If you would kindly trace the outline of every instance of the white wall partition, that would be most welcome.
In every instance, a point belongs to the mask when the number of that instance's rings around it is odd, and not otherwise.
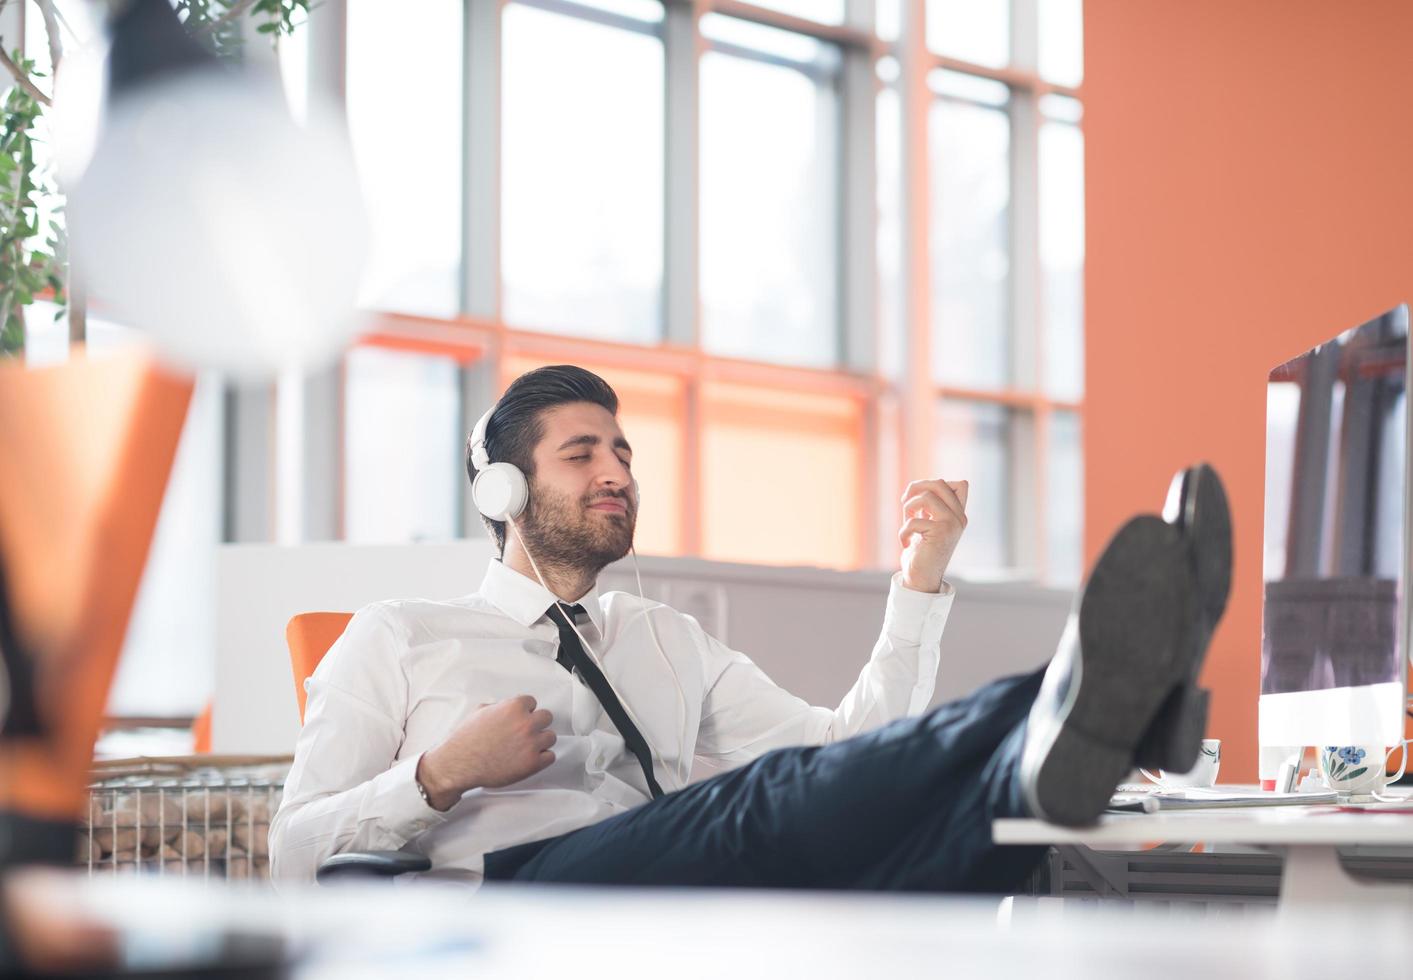
[[[289,617],[301,611],[352,610],[378,599],[401,597],[453,597],[476,589],[493,550],[486,539],[440,544],[360,546],[333,543],[298,546],[230,545],[222,547],[218,562],[217,657],[212,749],[222,753],[289,753],[298,731],[298,718],[284,630]],[[878,634],[888,586],[889,574],[726,564],[693,559],[643,557],[641,567],[645,592],[697,617],[707,630],[753,658],[776,682],[816,704],[836,704],[855,679]],[[1031,585],[957,582],[957,597],[944,639],[937,700],[962,694],[988,679],[1036,667],[1049,658],[1070,605],[1070,593]],[[622,561],[604,572],[603,588],[636,591],[631,563]]]

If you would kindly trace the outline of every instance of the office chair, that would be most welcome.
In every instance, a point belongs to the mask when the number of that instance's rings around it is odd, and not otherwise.
[[[353,614],[340,612],[310,612],[296,615],[288,622],[286,632],[301,724],[305,717],[306,697],[305,682],[346,628]],[[431,869],[431,862],[426,856],[402,851],[368,851],[336,853],[321,863],[316,872],[316,880],[322,884],[337,879],[360,877],[391,877],[410,872],[422,872]]]

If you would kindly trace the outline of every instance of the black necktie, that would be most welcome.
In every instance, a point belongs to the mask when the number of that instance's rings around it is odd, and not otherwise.
[[[628,715],[606,678],[592,658],[588,655],[566,615],[574,616],[576,623],[585,612],[581,605],[566,606],[557,602],[549,608],[548,614],[558,627],[560,640],[557,661],[568,670],[576,671],[598,699],[623,738],[626,745],[637,759],[645,775],[651,796],[655,799],[664,794],[654,775],[650,750],[644,737]]]

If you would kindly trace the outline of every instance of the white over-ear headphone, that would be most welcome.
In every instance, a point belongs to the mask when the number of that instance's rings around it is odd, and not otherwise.
[[[528,480],[518,467],[509,462],[491,462],[485,446],[486,430],[498,403],[482,416],[473,428],[470,438],[470,457],[477,474],[472,483],[472,499],[478,511],[490,520],[502,522],[518,518],[523,512],[529,500]],[[636,511],[641,502],[641,492],[637,479],[632,478],[633,505]]]
[[[476,471],[472,484],[472,499],[478,511],[491,521],[503,521],[516,518],[523,512],[529,497],[528,482],[522,471],[514,464],[503,462],[492,463],[485,448],[486,428],[497,406],[493,405],[478,421],[473,428],[470,439],[471,462]]]

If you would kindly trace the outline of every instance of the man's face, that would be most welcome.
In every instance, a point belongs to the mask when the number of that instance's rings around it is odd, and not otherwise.
[[[529,480],[531,501],[520,526],[535,560],[564,567],[589,568],[596,571],[627,554],[632,542],[637,510],[630,468],[632,452],[614,416],[598,404],[578,402],[557,406],[541,413],[543,435],[533,452],[535,471]]]

